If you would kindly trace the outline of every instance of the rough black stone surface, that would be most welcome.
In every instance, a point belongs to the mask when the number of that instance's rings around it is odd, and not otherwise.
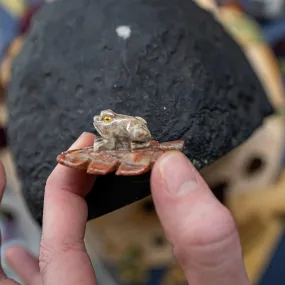
[[[103,109],[110,108],[116,112],[142,116],[149,122],[149,127],[155,139],[162,141],[181,139],[186,141],[185,153],[195,164],[198,169],[211,163],[247,139],[257,127],[261,125],[264,117],[274,112],[260,84],[239,47],[209,13],[201,9],[191,0],[61,0],[43,7],[34,19],[32,28],[25,42],[23,50],[15,62],[8,97],[10,113],[9,134],[10,143],[22,182],[25,199],[34,217],[40,222],[42,215],[43,192],[46,179],[56,163],[56,156],[63,151],[84,131],[93,131],[92,118]],[[93,218],[128,204],[149,194],[149,182],[148,175],[141,177],[116,177],[111,175],[107,177],[99,177],[92,192],[87,198],[89,206],[89,218]],[[116,35],[116,27],[127,24],[131,29],[131,36],[127,41]]]

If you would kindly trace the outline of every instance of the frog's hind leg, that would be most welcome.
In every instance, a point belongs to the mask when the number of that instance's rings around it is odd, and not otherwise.
[[[152,141],[150,140],[151,141],[143,142],[131,142],[131,150],[137,150],[151,147],[152,145]]]

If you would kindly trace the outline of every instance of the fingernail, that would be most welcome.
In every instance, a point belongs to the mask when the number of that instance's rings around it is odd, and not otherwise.
[[[80,136],[80,137],[86,134],[88,132],[83,132]]]
[[[184,195],[190,192],[198,189],[198,185],[197,174],[196,170],[185,155],[177,151],[170,153],[163,158],[160,162],[159,168],[163,179],[165,181],[166,187],[168,192],[173,195],[178,196]]]

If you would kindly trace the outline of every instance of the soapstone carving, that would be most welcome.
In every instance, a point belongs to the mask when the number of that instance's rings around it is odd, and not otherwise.
[[[154,163],[164,152],[172,150],[183,151],[184,145],[184,140],[179,140],[160,143],[152,139],[152,136],[148,128],[147,123],[143,118],[136,116],[130,116],[116,113],[109,109],[103,111],[98,115],[93,117],[93,124],[99,136],[95,138],[93,146],[67,151],[60,154],[57,158],[57,162],[66,166],[86,171],[87,173],[95,175],[104,175],[116,171],[116,175],[131,176],[143,174],[151,170]]]

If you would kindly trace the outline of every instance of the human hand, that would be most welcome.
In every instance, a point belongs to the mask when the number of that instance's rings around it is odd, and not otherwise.
[[[173,252],[182,268],[189,285],[250,285],[244,266],[239,236],[234,219],[228,209],[218,201],[201,176],[188,159],[181,152],[169,152],[160,157],[154,166],[151,178],[152,197],[156,206],[156,210],[169,242],[173,245]]]
[[[95,285],[96,281],[94,271],[88,255],[85,249],[84,240],[85,229],[87,217],[87,205],[83,197],[90,191],[95,179],[94,177],[83,172],[60,165],[57,165],[49,177],[46,184],[44,202],[42,235],[39,261],[23,248],[16,246],[11,246],[7,248],[5,253],[7,262],[16,272],[25,284],[32,285],[76,285],[80,284],[89,285]],[[85,133],[72,145],[71,149],[79,148],[92,145],[95,136],[89,133]],[[18,283],[6,278],[2,270],[0,272],[0,285],[18,285]],[[0,167],[0,196],[1,198],[5,187],[3,166]]]
[[[228,210],[217,200],[199,174],[185,156],[180,153],[172,152],[163,155],[154,166],[151,178],[152,194],[157,212],[169,240],[173,245],[174,253],[182,267],[190,285],[218,284],[223,285],[250,285],[244,267],[238,233],[236,229],[234,220]],[[51,173],[46,185],[43,219],[43,230],[39,262],[21,247],[9,247],[6,252],[7,261],[27,285],[88,284],[96,285],[95,275],[89,258],[85,249],[83,240],[87,216],[87,206],[83,197],[90,191],[95,178],[84,173],[59,165]],[[94,139],[94,135],[86,133],[79,138],[72,148],[77,148],[91,145]],[[1,277],[0,285],[16,285],[14,281]]]

